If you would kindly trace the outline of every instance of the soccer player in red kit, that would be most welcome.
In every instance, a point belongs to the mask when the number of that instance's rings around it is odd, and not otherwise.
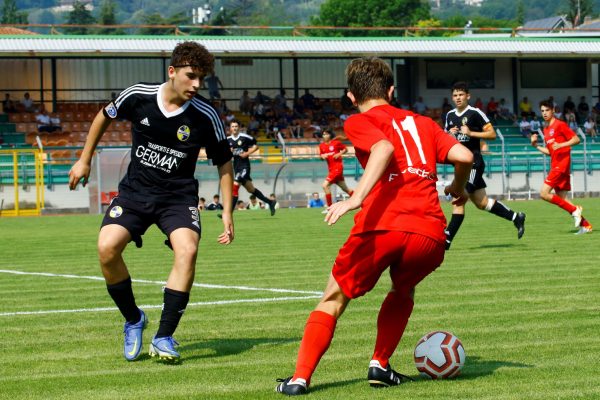
[[[541,146],[538,142],[538,134],[534,132],[531,136],[531,143],[538,151],[551,157],[551,169],[544,181],[540,190],[540,195],[542,199],[556,205],[569,213],[573,216],[576,227],[579,227],[577,234],[583,234],[592,232],[592,226],[582,215],[582,207],[572,204],[567,198],[568,191],[571,189],[570,180],[571,147],[580,143],[580,139],[568,126],[565,122],[554,117],[554,106],[549,100],[545,100],[540,103],[541,114],[547,126],[542,131],[547,146]]]
[[[320,157],[327,162],[329,172],[322,184],[325,193],[327,205],[328,207],[332,205],[331,185],[336,184],[351,197],[353,191],[346,185],[343,173],[343,161],[342,156],[348,151],[345,145],[336,138],[334,138],[330,129],[323,131],[323,142],[319,145]]]
[[[392,287],[382,305],[378,317],[375,349],[368,370],[368,381],[373,386],[383,387],[401,384],[403,378],[390,367],[389,360],[401,338],[413,308],[414,287],[441,264],[445,250],[445,218],[440,206],[436,186],[436,162],[452,163],[455,167],[454,179],[444,192],[453,195],[455,203],[465,203],[468,198],[465,188],[473,160],[471,152],[429,118],[393,107],[389,103],[394,90],[392,71],[388,64],[379,58],[360,58],[352,61],[346,69],[348,96],[361,112],[349,118],[344,126],[345,132],[355,148],[357,158],[365,170],[351,198],[334,204],[329,209],[324,221],[332,225],[347,212],[362,207],[355,217],[355,223],[346,242],[339,251],[322,299],[308,318],[299,351],[294,375],[280,381],[275,391],[288,395],[299,395],[307,392],[315,368],[332,341],[337,321],[351,299],[362,296],[372,289],[384,271],[389,267]]]

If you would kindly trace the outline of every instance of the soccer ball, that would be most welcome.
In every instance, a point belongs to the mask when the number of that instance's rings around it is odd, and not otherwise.
[[[436,331],[427,334],[418,341],[414,351],[414,357],[415,365],[422,376],[434,379],[443,379],[456,377],[460,372],[465,362],[466,357],[464,349],[459,339],[451,333],[442,331]]]

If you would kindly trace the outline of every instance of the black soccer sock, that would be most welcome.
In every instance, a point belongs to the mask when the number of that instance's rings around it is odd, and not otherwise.
[[[162,313],[158,330],[155,336],[156,338],[172,336],[175,331],[189,301],[190,292],[182,292],[164,287],[164,300]]]
[[[494,201],[494,203],[491,208],[488,211],[498,216],[508,220],[513,221],[516,215],[516,213],[499,201]]]
[[[234,196],[232,199],[232,212],[236,209],[238,200],[239,198],[238,196]]]
[[[131,278],[129,277],[126,279],[118,283],[109,285],[107,283],[107,290],[123,316],[128,323],[135,323],[139,322],[141,315],[139,310],[136,304],[132,289],[132,285]]]
[[[452,241],[459,229],[464,219],[464,214],[452,214],[452,216],[449,224],[448,225],[446,232],[447,240]]]
[[[263,193],[260,190],[256,189],[255,190],[252,194],[256,196],[257,198],[261,200],[266,204],[272,203],[271,202],[271,200],[269,198],[265,197]]]

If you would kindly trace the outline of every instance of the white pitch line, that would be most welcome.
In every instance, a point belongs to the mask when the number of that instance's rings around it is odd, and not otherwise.
[[[262,288],[242,286],[233,286],[209,284],[193,283],[193,287],[197,287],[213,289],[229,289],[251,291],[260,291],[280,293],[291,293],[313,295],[322,295],[322,292],[318,291],[307,291],[287,289],[271,288]],[[82,279],[104,281],[104,277],[94,276],[84,276],[69,274],[60,274],[40,272],[28,272],[12,270],[0,270],[0,273],[4,273],[18,275],[31,275],[35,276],[58,277],[73,279]],[[139,279],[132,279],[132,282],[162,285],[166,285],[166,281],[155,281]]]
[[[284,297],[249,299],[227,300],[214,301],[189,303],[188,306],[197,306],[220,305],[246,303],[258,303],[299,300],[312,299],[320,298],[320,296],[312,295],[311,296],[297,297]],[[83,308],[79,309],[57,310],[24,311],[0,313],[0,317],[9,316],[32,315],[52,314],[71,313],[99,312],[114,311],[119,309],[115,307],[104,307],[102,308]],[[162,308],[162,305],[140,305],[140,309],[158,309]]]

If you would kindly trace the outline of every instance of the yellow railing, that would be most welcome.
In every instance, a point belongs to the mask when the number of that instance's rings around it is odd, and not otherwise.
[[[22,216],[41,215],[41,210],[44,206],[44,181],[43,154],[41,150],[37,149],[7,149],[5,150],[0,150],[0,216],[4,217],[9,216]],[[25,189],[34,183],[35,191],[29,191]],[[33,165],[33,175],[30,173]]]

